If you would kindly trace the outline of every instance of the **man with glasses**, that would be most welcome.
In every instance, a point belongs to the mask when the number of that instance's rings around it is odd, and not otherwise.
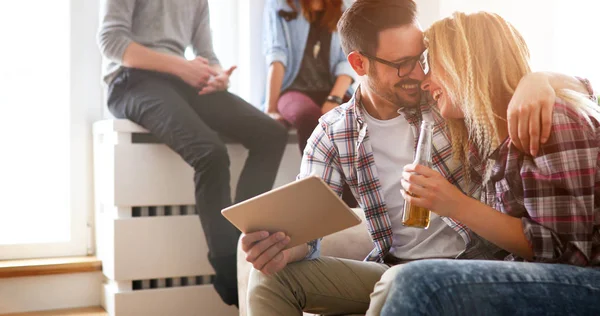
[[[423,120],[434,121],[433,152],[433,167],[464,192],[476,197],[479,193],[480,181],[475,174],[467,184],[462,165],[452,158],[452,146],[442,118],[431,106],[430,98],[418,88],[428,69],[427,58],[422,31],[415,18],[416,6],[412,0],[357,0],[343,15],[338,25],[343,47],[350,63],[362,80],[352,100],[324,115],[308,142],[302,162],[299,179],[314,174],[322,177],[339,195],[344,182],[349,185],[367,218],[367,226],[374,243],[374,249],[365,262],[319,256],[320,240],[282,251],[287,240],[282,233],[255,232],[242,237],[242,246],[254,268],[251,273],[248,292],[248,315],[301,315],[302,311],[326,314],[365,313],[378,316],[386,297],[384,284],[394,276],[385,273],[391,265],[427,258],[494,259],[503,257],[499,249],[471,232],[460,223],[432,214],[429,228],[425,230],[403,226],[401,218],[404,203],[400,183],[402,167],[412,162],[420,125]],[[509,115],[512,125],[527,124],[534,135],[539,132],[541,104],[553,102],[553,89],[549,79],[561,79],[554,88],[568,87],[586,91],[576,79],[565,76],[536,74],[523,79],[508,112],[523,108],[523,117],[532,117],[521,122]],[[514,139],[528,144],[528,135],[513,135]],[[530,113],[523,105],[534,104]]]

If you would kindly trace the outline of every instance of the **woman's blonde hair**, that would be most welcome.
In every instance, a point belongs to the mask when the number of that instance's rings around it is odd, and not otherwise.
[[[431,70],[436,76],[448,95],[450,102],[464,112],[464,120],[449,119],[448,121],[455,157],[459,158],[468,168],[469,164],[468,154],[470,145],[475,144],[484,159],[499,146],[499,136],[497,120],[505,118],[507,113],[496,113],[496,111],[505,111],[521,79],[531,71],[529,64],[529,50],[522,36],[512,25],[497,14],[482,12],[471,14],[457,12],[450,17],[434,23],[425,33],[426,45],[428,46]],[[560,91],[556,93],[571,104],[586,104],[585,98],[572,92]]]

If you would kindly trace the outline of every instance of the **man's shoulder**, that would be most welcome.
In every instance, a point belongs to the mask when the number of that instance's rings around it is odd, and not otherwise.
[[[355,115],[353,109],[353,105],[350,101],[333,109],[327,113],[323,115],[320,119],[320,123],[324,130],[333,133],[341,131],[345,131],[346,132],[352,130],[356,126],[355,122],[356,120]]]

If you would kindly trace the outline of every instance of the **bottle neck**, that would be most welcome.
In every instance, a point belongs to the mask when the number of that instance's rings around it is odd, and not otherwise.
[[[415,163],[428,166],[431,166],[432,161],[431,154],[432,143],[433,129],[433,125],[428,122],[423,122],[421,129],[416,151],[415,156]]]

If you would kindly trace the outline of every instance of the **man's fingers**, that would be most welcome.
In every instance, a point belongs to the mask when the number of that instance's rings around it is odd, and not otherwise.
[[[262,253],[268,249],[275,244],[285,239],[285,234],[281,232],[272,234],[272,235],[265,239],[254,244],[247,252],[246,260],[249,262],[254,263]]]
[[[512,142],[515,146],[521,150],[522,150],[522,147],[519,138],[519,134],[518,130],[519,122],[518,112],[516,111],[509,111],[508,114],[508,120],[509,134]]]
[[[233,71],[238,67],[234,65],[235,66],[230,67],[227,71],[224,72],[229,76],[232,76],[230,75],[234,72]]]
[[[284,256],[283,251],[278,253],[275,257],[266,264],[261,271],[262,272],[269,275],[277,272],[283,268],[285,266],[282,262],[284,258]]]
[[[205,58],[200,56],[198,56],[194,59],[197,61],[201,62],[205,64],[208,64],[208,59]]]
[[[206,68],[206,72],[211,76],[215,77],[219,75],[219,72],[218,72],[207,64],[205,67]]]
[[[265,231],[259,231],[261,232],[257,232],[246,234],[243,235],[241,239],[242,248],[244,252],[248,251],[251,247],[253,244],[266,238],[269,236],[269,233]]]
[[[529,118],[529,147],[525,147],[524,150],[529,150],[529,152],[532,156],[536,155],[539,148],[540,134],[541,110],[540,106],[536,106],[531,109],[531,112]]]
[[[213,80],[206,80],[208,81],[204,86],[199,92],[198,94],[201,95],[203,95],[215,92],[215,91],[219,90],[219,84],[216,79],[211,79]]]
[[[210,67],[208,67],[208,71],[211,76],[215,77],[219,75],[219,72]]]
[[[205,86],[205,87],[201,89],[198,93],[200,95],[204,95],[212,93],[216,91],[216,89],[214,87],[210,86]]]
[[[264,267],[275,258],[284,250],[285,246],[289,243],[290,239],[289,237],[285,237],[284,239],[278,242],[270,247],[261,254],[253,263],[253,267],[258,270],[263,270]]]
[[[521,111],[520,116],[519,114],[518,131],[518,135],[519,141],[522,147],[521,150],[525,152],[529,151],[529,120],[530,116],[528,111]]]
[[[554,104],[550,103],[546,104],[545,103],[541,111],[541,142],[542,144],[546,143],[548,139],[550,136],[552,124],[552,119]]]
[[[215,77],[216,84],[216,88],[217,88],[220,90],[224,90],[227,88],[228,84],[228,77],[222,76],[218,76],[220,77]]]

